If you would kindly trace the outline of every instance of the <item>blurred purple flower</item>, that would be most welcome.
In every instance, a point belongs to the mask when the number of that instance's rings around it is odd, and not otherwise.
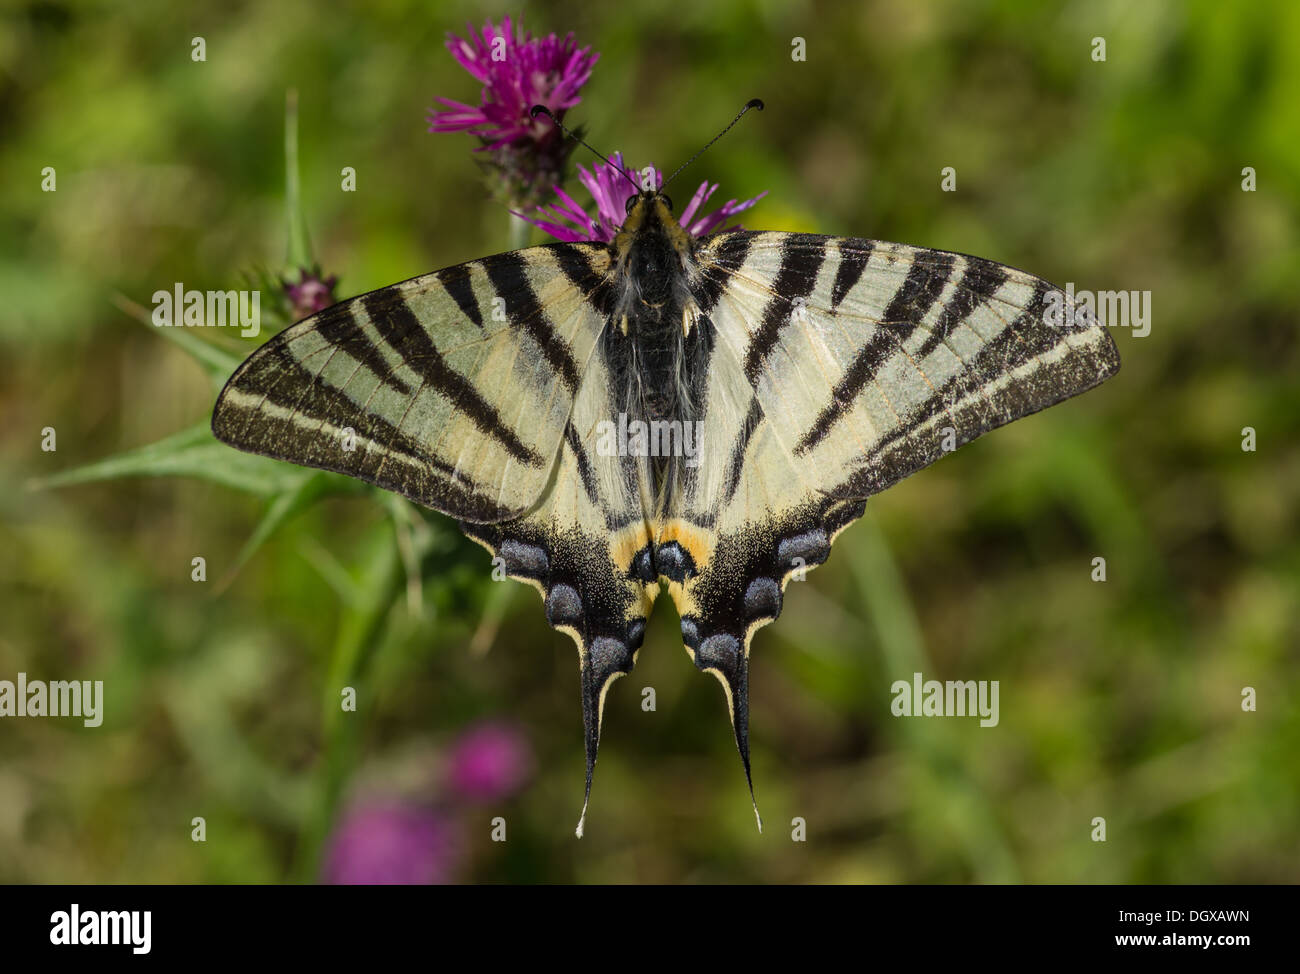
[[[547,187],[563,182],[563,171],[574,146],[546,116],[532,117],[530,110],[535,104],[545,105],[558,119],[580,102],[579,91],[588,80],[599,55],[587,47],[579,48],[572,33],[561,38],[553,33],[536,39],[506,16],[498,27],[489,20],[480,32],[468,24],[469,40],[449,35],[446,44],[453,57],[482,85],[478,107],[441,97],[435,99],[447,109],[429,111],[429,132],[466,131],[478,137],[482,143],[476,151],[487,153],[486,164],[499,175],[495,189],[507,202],[517,206],[535,204]]]
[[[323,881],[328,884],[351,885],[441,884],[451,882],[459,856],[454,827],[432,809],[406,801],[389,799],[355,805],[345,813],[329,840],[323,868]]]
[[[538,212],[552,219],[531,218],[521,213],[515,214],[561,241],[588,241],[611,242],[626,218],[626,201],[637,192],[634,186],[644,185],[641,173],[626,168],[621,153],[615,152],[607,164],[601,163],[589,171],[581,164],[577,166],[580,181],[592,195],[597,211],[594,218],[559,186],[554,187],[560,203],[538,208]],[[702,182],[681,213],[679,222],[692,236],[701,237],[722,230],[743,229],[738,225],[722,226],[731,217],[750,208],[766,195],[766,191],[744,202],[733,199],[711,213],[697,217],[698,212],[719,186]],[[662,187],[663,173],[652,166],[654,188]],[[633,182],[619,174],[621,169]],[[558,221],[574,224],[575,228]]]
[[[484,723],[467,730],[453,743],[448,753],[446,774],[448,787],[462,798],[479,801],[492,801],[507,797],[519,790],[533,773],[532,751],[523,735],[510,725],[499,723]]]
[[[286,279],[282,283],[284,293],[290,305],[290,312],[293,321],[298,321],[337,303],[334,291],[338,278],[335,274],[322,279],[319,270],[302,268],[299,272],[300,280],[296,284]]]

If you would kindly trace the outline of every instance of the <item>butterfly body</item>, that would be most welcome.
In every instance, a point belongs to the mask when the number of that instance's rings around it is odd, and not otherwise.
[[[678,440],[691,436],[699,412],[698,393],[708,361],[707,338],[696,325],[697,313],[689,282],[698,273],[693,240],[673,218],[666,198],[655,192],[645,192],[629,199],[627,222],[610,246],[619,328],[607,330],[603,349],[616,398],[621,399],[620,422],[640,423],[647,431],[669,429]],[[666,450],[655,450],[643,473],[649,481],[642,485],[646,496],[653,498],[652,513],[661,518],[668,509],[681,468],[682,452],[669,443]]]
[[[1092,321],[1065,328],[1046,323],[1047,299],[1066,295],[1032,275],[980,258],[864,239],[732,230],[696,241],[674,219],[666,196],[641,192],[613,242],[549,244],[462,264],[347,301],[296,324],[255,352],[232,376],[214,411],[213,432],[235,447],[357,476],[453,517],[516,578],[540,590],[547,621],[578,644],[589,798],[605,700],[612,682],[632,670],[655,598],[665,590],[678,607],[683,644],[695,665],[721,682],[748,779],[748,657],[754,632],[780,614],[788,581],[825,561],[836,536],[863,513],[866,499],[988,430],[1091,388],[1117,370],[1119,357],[1106,330]],[[345,452],[339,434],[352,429],[356,447]]]

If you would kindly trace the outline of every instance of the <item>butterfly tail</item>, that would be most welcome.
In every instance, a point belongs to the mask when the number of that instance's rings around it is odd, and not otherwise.
[[[614,681],[630,672],[634,664],[635,651],[625,641],[608,637],[597,637],[580,648],[582,706],[585,738],[586,768],[584,801],[581,815],[575,833],[580,839],[583,835],[586,815],[590,799],[594,769],[597,759],[604,706],[607,692]]]
[[[467,536],[488,548],[502,576],[527,582],[542,593],[545,616],[551,626],[571,637],[578,647],[586,759],[584,803],[576,834],[582,837],[599,744],[604,703],[612,682],[631,671],[644,638],[647,614],[654,598],[638,580],[621,577],[600,539],[572,539],[559,536],[545,524],[525,520],[501,525],[482,525],[464,522],[459,526]]]
[[[694,661],[698,668],[715,676],[722,685],[728,706],[736,743],[742,762],[759,831],[762,832],[762,820],[758,810],[753,787],[748,738],[748,655],[745,648],[735,636],[724,633],[705,638],[693,652]]]

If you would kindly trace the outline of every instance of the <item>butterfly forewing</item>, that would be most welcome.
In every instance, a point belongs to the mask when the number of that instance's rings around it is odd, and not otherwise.
[[[865,498],[989,430],[1091,388],[1118,370],[1118,354],[1105,328],[1094,322],[1067,327],[1047,323],[1050,294],[1065,305],[1065,295],[1048,283],[1019,270],[975,257],[867,240],[778,233],[750,233],[743,263],[732,272],[712,259],[722,240],[703,249],[699,259],[706,281],[726,282],[712,317],[720,341],[740,356],[758,408],[770,421],[774,436],[822,492]]]
[[[465,520],[488,522],[517,517],[533,505],[548,483],[581,380],[604,324],[585,294],[561,269],[574,261],[598,269],[608,258],[604,249],[582,244],[560,244],[504,254],[452,267],[346,301],[294,325],[259,349],[235,372],[220,397],[212,421],[216,437],[241,449],[348,474],[400,493],[425,506]]]

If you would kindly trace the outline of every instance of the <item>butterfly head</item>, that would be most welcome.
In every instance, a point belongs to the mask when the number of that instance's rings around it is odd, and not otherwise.
[[[687,237],[686,233],[673,215],[673,205],[670,197],[661,191],[643,191],[628,198],[626,205],[626,218],[621,228],[621,234],[642,234],[649,233],[667,236],[675,240],[678,236]]]
[[[671,199],[661,192],[645,191],[628,198],[627,216],[611,247],[631,293],[635,293],[637,302],[651,308],[661,308],[677,290],[693,252],[692,238],[673,215]]]

